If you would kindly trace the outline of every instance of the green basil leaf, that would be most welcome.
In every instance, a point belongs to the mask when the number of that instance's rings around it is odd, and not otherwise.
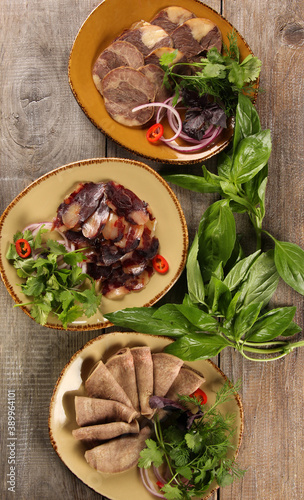
[[[210,280],[208,287],[208,292],[207,290],[208,295],[207,302],[212,313],[214,314],[218,314],[222,313],[228,306],[231,300],[231,293],[227,286],[219,279],[213,275]],[[219,303],[221,300],[221,306]]]
[[[153,315],[153,318],[161,319],[162,320],[180,328],[180,327],[189,332],[194,331],[193,323],[181,312],[179,308],[182,307],[178,304],[164,304],[164,305],[156,309]]]
[[[160,335],[178,337],[182,336],[188,333],[188,330],[183,328],[183,326],[177,327],[167,322],[157,318],[153,318],[155,311],[153,308],[137,307],[133,308],[129,308],[106,314],[105,318],[115,325],[132,329],[139,332],[155,335]]]
[[[264,211],[265,198],[267,181],[268,171],[268,164],[266,164],[256,175],[242,186],[250,203],[254,206],[260,204]]]
[[[226,324],[231,322],[236,313],[237,305],[239,300],[240,294],[240,292],[237,292],[232,299],[228,305],[225,312],[224,313],[225,319],[226,317],[226,322],[224,322],[224,326],[226,327]]]
[[[274,257],[277,270],[283,280],[296,291],[302,295],[304,295],[304,251],[297,245],[292,243],[279,241],[273,238],[275,242],[275,250]]]
[[[255,108],[250,99],[241,93],[240,93],[238,97],[238,104],[236,110],[235,127],[234,131],[233,144],[233,148],[235,152],[237,147],[237,146],[242,139],[249,136],[259,133],[261,130],[261,128],[259,116]]]
[[[270,341],[275,338],[279,336],[287,329],[291,322],[294,316],[296,311],[296,307],[284,307],[280,308],[274,309],[265,314],[259,318],[251,329],[246,336],[246,340],[250,340],[252,342],[263,342]]]
[[[288,337],[295,335],[301,332],[302,330],[302,328],[294,322],[292,321],[288,326],[282,333],[281,331],[281,336]]]
[[[273,251],[272,249],[267,252],[262,254],[254,261],[249,270],[245,280],[240,288],[239,306],[243,305],[247,305],[253,302],[263,302],[263,307],[269,302],[277,287],[279,280],[279,276],[274,262]]]
[[[242,184],[247,182],[251,179],[267,164],[271,151],[271,138],[269,130],[263,130],[263,131],[245,138],[240,141],[235,152],[231,173],[231,181],[238,184]]]
[[[206,282],[210,279],[212,274],[221,262],[225,265],[229,258],[234,248],[236,237],[235,220],[227,200],[219,200],[211,205],[204,213],[200,222],[198,234],[199,242],[198,260],[202,271],[203,282]]]
[[[207,359],[216,355],[224,348],[232,345],[229,341],[220,335],[203,333],[201,333],[186,335],[165,347],[165,352],[175,355],[186,361],[194,361],[198,359]]]
[[[198,307],[194,306],[180,305],[176,305],[177,310],[189,321],[195,326],[200,329],[205,331],[212,332],[216,332],[218,329],[218,322],[209,314],[205,312],[200,310]]]
[[[234,338],[238,340],[251,328],[256,321],[260,312],[261,308],[263,304],[261,303],[252,303],[243,307],[236,316],[234,322],[233,326],[233,330]]]
[[[187,174],[173,174],[171,175],[165,175],[163,176],[165,180],[183,188],[188,189],[192,191],[203,193],[216,193],[220,192],[220,187],[214,183],[209,182],[203,177]]]
[[[251,266],[256,259],[260,253],[260,249],[254,253],[237,262],[233,268],[229,272],[224,279],[224,283],[228,288],[231,291],[235,290],[245,278]]]
[[[194,303],[204,303],[205,293],[203,280],[199,264],[197,258],[199,246],[198,245],[198,235],[196,234],[193,242],[189,251],[186,265],[187,283],[189,296],[190,300]]]
[[[232,156],[223,151],[219,154],[218,159],[218,163],[217,167],[218,173],[220,177],[223,181],[223,179],[229,180],[230,178],[230,173],[232,165]]]

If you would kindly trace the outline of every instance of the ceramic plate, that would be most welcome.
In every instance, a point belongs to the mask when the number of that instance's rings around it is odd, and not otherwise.
[[[92,159],[69,164],[52,171],[35,181],[17,196],[4,212],[0,219],[0,271],[5,285],[16,303],[21,303],[29,301],[21,292],[15,268],[7,260],[5,255],[16,231],[21,230],[31,223],[38,222],[52,221],[59,205],[67,194],[81,181],[91,181],[95,182],[113,180],[132,190],[138,197],[148,203],[157,221],[156,235],[159,239],[160,245],[160,253],[164,255],[170,266],[168,273],[162,275],[155,272],[146,288],[138,292],[132,292],[118,300],[110,300],[102,297],[101,312],[90,318],[81,318],[69,325],[68,330],[93,330],[111,325],[103,318],[102,314],[128,307],[138,307],[152,305],[158,300],[169,290],[179,277],[185,265],[188,245],[188,236],[186,222],[180,205],[175,195],[163,178],[148,166],[140,162],[113,158],[114,159]],[[55,317],[50,317],[47,327],[64,329]],[[30,311],[28,307],[22,306],[24,312],[30,316]]]
[[[101,359],[105,360],[120,348],[146,345],[151,347],[152,352],[161,352],[171,341],[170,339],[138,333],[114,332],[97,337],[89,342],[73,356],[62,372],[56,384],[51,401],[49,417],[49,430],[51,442],[56,452],[69,469],[83,482],[97,492],[113,500],[126,500],[126,491],[128,491],[128,498],[135,500],[152,500],[156,498],[146,490],[141,481],[138,468],[135,467],[123,473],[111,475],[106,475],[96,471],[88,465],[84,457],[84,446],[72,436],[72,430],[78,427],[75,420],[74,399],[75,395],[85,395],[84,382],[93,366]],[[216,393],[227,379],[218,367],[209,360],[187,362],[186,364],[203,374],[206,380],[202,387],[206,393],[210,404],[214,403]],[[243,408],[240,398],[237,394],[233,399],[219,407],[222,413],[235,413],[235,421],[236,431],[233,438],[233,443],[238,452],[241,442],[243,430]],[[208,498],[216,486],[212,486],[204,498]]]
[[[233,134],[233,127],[231,126],[219,135],[217,140],[204,150],[196,153],[180,153],[163,144],[152,145],[145,139],[146,129],[125,127],[116,122],[110,117],[105,109],[103,99],[94,84],[91,74],[92,66],[98,56],[124,29],[128,28],[135,22],[141,20],[150,21],[159,10],[170,5],[181,6],[193,12],[198,17],[208,18],[218,25],[222,33],[224,43],[228,43],[227,34],[231,32],[234,28],[227,20],[211,8],[196,0],[104,0],[90,15],[80,29],[72,47],[69,64],[69,79],[72,91],[82,109],[94,125],[119,144],[134,153],[155,160],[168,163],[188,163],[200,162],[218,153],[227,146]],[[252,52],[248,45],[236,30],[242,60]],[[170,137],[169,129],[165,136]]]

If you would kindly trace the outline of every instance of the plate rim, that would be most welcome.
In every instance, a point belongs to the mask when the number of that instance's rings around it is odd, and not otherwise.
[[[231,142],[233,138],[233,132],[228,139],[227,138],[215,153],[211,151],[200,158],[167,158],[160,158],[139,152],[123,144],[117,139],[113,138],[106,130],[94,120],[87,111],[80,98],[77,91],[74,87],[73,81],[71,75],[71,71],[72,61],[75,49],[75,45],[80,34],[83,28],[90,18],[90,17],[94,15],[96,11],[102,8],[104,4],[110,2],[110,0],[102,0],[90,13],[82,23],[74,39],[70,53],[68,63],[68,79],[71,91],[78,104],[91,123],[109,139],[121,147],[122,147],[133,154],[138,155],[144,158],[164,164],[173,164],[171,165],[181,164],[186,165],[199,163],[209,159],[223,151]],[[199,0],[190,0],[202,6],[214,14],[218,16],[230,26],[240,38],[252,56],[254,55],[253,51],[243,36],[230,22],[227,18],[217,11]],[[258,94],[254,93],[254,103]],[[258,89],[259,83],[259,77],[256,84]],[[231,128],[234,129],[232,123],[227,130]]]
[[[159,335],[153,335],[137,332],[117,331],[113,331],[108,333],[104,333],[88,341],[72,355],[61,371],[56,381],[50,400],[48,416],[48,426],[49,438],[52,446],[57,455],[67,468],[73,473],[76,478],[82,482],[93,491],[97,492],[99,494],[93,487],[78,477],[76,473],[72,471],[60,454],[55,440],[51,426],[53,409],[54,409],[56,396],[66,372],[78,356],[88,347],[97,342],[101,342],[107,337],[112,334],[126,335],[130,334],[146,338],[152,337],[167,340],[169,344],[175,341],[172,338]],[[235,460],[238,457],[243,439],[244,429],[244,408],[240,395],[236,392],[234,396],[240,415],[240,428],[237,445],[234,455]],[[197,361],[208,362],[218,373],[225,381],[229,380],[227,375],[210,359],[197,360]],[[210,498],[216,490],[217,490],[221,487],[217,485],[205,496],[199,500],[206,500]],[[192,363],[186,361],[186,363]]]
[[[169,185],[157,171],[144,163],[137,160],[111,157],[96,157],[77,161],[66,164],[52,170],[44,174],[32,182],[21,191],[8,205],[0,216],[0,241],[3,239],[2,232],[4,223],[10,212],[23,197],[47,178],[52,177],[63,171],[71,169],[75,167],[100,163],[109,163],[113,162],[133,164],[155,176],[158,181],[164,186],[171,198],[178,212],[182,228],[183,242],[183,249],[179,266],[175,274],[165,288],[141,307],[148,307],[153,305],[167,293],[178,280],[186,264],[189,241],[188,229],[184,213],[177,197]],[[85,331],[96,330],[113,326],[113,324],[104,318],[103,322],[91,324],[76,324],[70,323],[66,329],[61,324],[53,324],[48,322],[42,326],[53,329],[67,331]],[[15,293],[14,288],[7,277],[3,263],[4,256],[0,251],[0,273],[3,283],[16,304],[22,304],[22,302]],[[19,305],[20,309],[35,322],[30,312],[25,306]]]

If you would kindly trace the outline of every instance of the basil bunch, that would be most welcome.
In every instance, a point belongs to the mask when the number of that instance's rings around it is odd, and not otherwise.
[[[167,180],[185,188],[203,193],[217,192],[223,198],[211,205],[202,216],[197,233],[189,251],[186,267],[188,291],[182,304],[166,304],[158,308],[131,308],[106,315],[107,319],[116,325],[151,334],[171,336],[177,340],[167,347],[166,351],[189,361],[208,358],[216,355],[226,347],[234,347],[246,358],[256,361],[267,361],[281,358],[297,347],[304,345],[304,341],[290,342],[289,338],[302,330],[293,320],[296,311],[296,307],[283,307],[269,309],[268,305],[277,287],[280,277],[295,290],[304,295],[304,251],[295,244],[279,241],[265,231],[274,243],[274,248],[262,253],[261,246],[262,222],[265,215],[265,198],[268,170],[267,164],[271,151],[270,130],[262,130],[257,112],[249,99],[241,94],[238,101],[232,149],[227,153],[221,153],[218,165],[218,175],[212,174],[203,166],[203,177],[181,174],[165,176]],[[254,226],[257,237],[257,251],[245,257],[236,233],[234,212],[247,213]]]

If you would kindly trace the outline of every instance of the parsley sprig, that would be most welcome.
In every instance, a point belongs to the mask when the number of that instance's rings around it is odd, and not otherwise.
[[[205,58],[201,58],[200,62],[182,63],[173,63],[176,56],[176,52],[166,53],[160,58],[161,67],[165,71],[164,84],[170,88],[173,85],[175,93],[175,97],[172,104],[175,105],[183,89],[196,92],[200,97],[206,94],[214,97],[215,99],[224,104],[226,115],[229,116],[234,114],[238,99],[238,94],[241,92],[249,96],[252,92],[252,84],[256,81],[259,76],[262,62],[250,53],[241,63],[236,33],[233,30],[228,36],[228,45],[224,45],[222,55],[215,47],[210,49],[207,53]],[[188,67],[192,69],[191,74],[183,74],[179,71],[181,67]]]
[[[25,280],[20,286],[23,294],[32,298],[29,302],[16,305],[19,306],[31,305],[31,315],[40,325],[45,325],[51,312],[55,314],[65,329],[72,322],[84,315],[89,318],[96,313],[101,301],[101,295],[95,290],[95,282],[88,274],[84,273],[78,264],[85,260],[84,249],[68,251],[63,244],[49,238],[45,244],[42,240],[42,235],[48,231],[42,227],[34,237],[32,231],[17,232],[14,236],[14,243],[10,244],[6,257],[17,270],[17,275]],[[20,257],[16,251],[15,242],[21,238],[26,239],[31,246],[32,254],[27,258]]]
[[[238,385],[233,386],[228,380],[218,392],[214,404],[209,407],[201,404],[199,399],[191,396],[180,396],[180,401],[185,406],[184,410],[175,410],[167,420],[161,422],[156,415],[154,419],[155,433],[155,439],[148,439],[146,443],[147,447],[140,453],[139,467],[148,468],[152,466],[159,467],[165,463],[171,473],[168,482],[160,489],[166,499],[171,500],[187,499],[204,494],[214,480],[222,487],[231,484],[234,480],[243,476],[245,471],[240,469],[235,460],[227,457],[229,451],[235,449],[230,439],[235,431],[235,414],[222,414],[217,407],[235,396]],[[198,407],[199,418],[194,419],[190,429],[186,424],[189,413],[189,405]]]

